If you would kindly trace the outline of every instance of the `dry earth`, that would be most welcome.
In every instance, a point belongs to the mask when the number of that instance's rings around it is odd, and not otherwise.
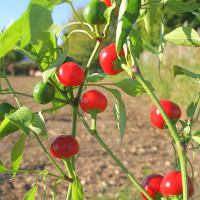
[[[172,169],[174,159],[173,152],[169,137],[162,131],[155,129],[151,124],[149,118],[149,113],[153,105],[148,96],[144,95],[134,98],[129,97],[123,93],[122,97],[126,105],[127,115],[127,125],[122,146],[121,147],[119,132],[112,111],[114,100],[112,96],[104,91],[109,100],[109,105],[107,109],[104,113],[99,114],[97,126],[99,134],[108,146],[127,168],[135,177],[140,183],[144,177],[146,172],[150,172],[164,174]],[[103,194],[107,188],[114,188],[130,182],[122,171],[101,147],[88,133],[82,123],[78,119],[77,134],[77,138],[80,144],[80,152],[76,158],[76,170],[84,187],[85,195],[85,199],[94,199],[91,197],[99,193]],[[12,175],[8,173],[0,174],[0,200],[19,200],[23,198],[27,191],[32,188],[36,179],[36,175],[26,174],[19,174],[11,181],[10,179]],[[24,169],[40,171],[45,169],[52,173],[59,174],[44,154],[33,135],[31,135],[31,139],[27,137],[25,151],[21,164],[20,169]],[[53,138],[61,134],[70,134],[72,118],[72,110],[68,105],[56,115],[52,114],[45,114],[46,127],[50,140],[46,141],[41,138],[45,147],[49,150],[50,144]],[[17,140],[20,136],[22,132],[18,132],[0,140],[0,159],[7,168],[11,168],[10,155],[12,149]],[[31,95],[34,85],[42,78],[24,77],[8,77],[16,91],[25,92]],[[44,106],[38,105],[35,101],[30,98],[19,97],[23,106],[28,106],[33,113],[49,106]],[[196,153],[195,161],[193,161],[195,174],[195,190],[199,191],[200,175],[200,159],[199,152]],[[65,199],[67,188],[67,183],[61,183],[57,188],[57,199],[61,200]],[[47,200],[52,199],[52,188],[57,179],[55,178],[47,177]],[[43,200],[43,182],[41,178],[37,185],[37,193],[36,200]],[[8,102],[16,105],[12,96],[4,95],[0,97],[0,102]],[[83,113],[86,120],[90,123],[88,114]],[[58,162],[63,169],[64,169],[63,162]],[[190,159],[193,152],[188,152]],[[3,88],[7,85],[2,82]]]

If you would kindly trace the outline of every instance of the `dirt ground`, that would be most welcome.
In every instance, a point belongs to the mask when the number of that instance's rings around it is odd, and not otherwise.
[[[109,101],[108,107],[104,113],[99,114],[97,125],[99,135],[113,152],[136,179],[141,182],[147,173],[154,173],[165,174],[171,170],[174,162],[173,151],[170,139],[164,132],[154,128],[150,123],[149,114],[153,105],[148,96],[144,95],[134,98],[128,96],[123,93],[122,97],[126,105],[127,117],[127,125],[122,146],[120,143],[120,137],[116,122],[112,111],[114,103],[114,98],[104,90],[104,93]],[[113,188],[121,186],[125,183],[132,184],[127,177],[95,140],[87,131],[79,119],[78,121],[77,130],[77,139],[80,144],[80,151],[76,158],[76,170],[85,191],[85,199],[90,199],[99,193],[102,194],[106,191],[106,188]],[[33,186],[37,176],[30,174],[17,174],[15,178],[11,181],[12,174],[4,173],[0,175],[0,200],[21,200],[25,195]],[[45,169],[52,173],[59,174],[53,165],[49,162],[42,149],[38,144],[33,135],[26,140],[25,152],[19,169],[26,169],[30,170],[41,171]],[[44,117],[49,138],[48,142],[41,138],[44,145],[48,151],[52,140],[57,136],[63,134],[70,134],[72,118],[72,110],[68,105],[56,115],[52,114],[45,114]],[[0,159],[7,168],[11,168],[10,155],[12,148],[22,133],[19,131],[1,140],[0,141]],[[8,77],[16,91],[32,94],[34,85],[42,78],[24,77]],[[29,98],[19,97],[20,101],[24,106],[28,106],[33,113],[50,106],[50,104],[43,106],[37,104],[33,99]],[[194,165],[195,177],[195,190],[199,191],[200,175],[200,153],[196,151],[195,161],[191,160]],[[57,180],[56,178],[46,177],[47,200],[52,199],[52,188]],[[66,199],[67,183],[61,183],[57,188],[57,200],[61,200]],[[39,179],[37,186],[36,200],[43,200],[43,180]],[[4,95],[0,97],[0,103],[7,102],[16,105],[12,95]],[[90,116],[81,112],[89,124],[90,122]],[[64,164],[58,160],[58,164],[64,169]],[[192,152],[188,151],[189,157],[192,158]],[[6,83],[2,82],[3,88],[6,88]],[[182,118],[184,120],[184,112]],[[194,197],[195,200],[200,199]],[[133,189],[136,187],[133,184]]]

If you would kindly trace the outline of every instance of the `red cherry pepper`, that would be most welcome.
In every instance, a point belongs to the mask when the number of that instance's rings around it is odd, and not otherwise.
[[[53,157],[58,158],[67,158],[71,157],[75,155],[79,152],[79,144],[77,140],[71,135],[61,135],[57,137],[56,137],[53,141],[51,145],[51,153]]]
[[[161,100],[159,101],[161,105],[170,119],[172,120],[176,118],[177,119],[179,119],[181,116],[181,111],[179,107],[179,106],[172,102],[168,100]],[[158,107],[154,106],[151,111],[150,115],[151,123],[156,127],[160,129],[164,129],[164,125],[165,121],[160,112],[157,108]]]
[[[163,176],[161,175],[156,174],[152,174],[148,176],[147,176],[142,183],[142,186],[149,195],[154,199],[155,195],[159,193],[160,193],[160,185],[163,178]],[[145,197],[143,193],[141,193],[142,196],[144,200],[148,200],[149,199]]]
[[[183,193],[182,184],[182,178],[181,171],[171,171],[165,175],[162,181],[160,186],[160,190],[163,196],[169,197],[169,195],[176,195],[181,194]],[[192,182],[190,178],[191,177],[188,177],[189,195],[190,198],[194,193],[194,187]]]
[[[113,43],[109,45],[104,48],[103,49],[100,54],[99,57],[100,64],[104,71],[106,73],[110,75],[115,75],[123,71],[124,70],[119,67],[121,66],[117,66],[121,69],[115,69],[115,67],[113,63],[115,61],[118,59],[116,51],[116,43]],[[123,49],[122,48],[119,54],[119,56],[123,55],[124,56],[125,54]]]
[[[90,113],[90,109],[91,110],[97,109],[99,113],[100,112],[103,112],[106,108],[108,103],[106,97],[100,92],[96,90],[91,90],[89,91],[88,91],[83,95],[81,99],[80,104],[82,110],[88,113]]]
[[[69,87],[77,86],[81,84],[84,80],[84,72],[82,68],[77,64],[73,62],[67,62],[60,66],[58,70],[58,78],[62,85]]]

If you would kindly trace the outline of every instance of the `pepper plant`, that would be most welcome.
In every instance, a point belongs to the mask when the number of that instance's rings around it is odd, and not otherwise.
[[[64,190],[68,187],[66,200],[84,200],[84,192],[80,181],[81,177],[77,177],[75,167],[75,156],[79,151],[79,143],[76,139],[76,127],[78,117],[84,125],[90,135],[95,138],[97,143],[106,151],[142,194],[142,198],[151,200],[156,199],[179,199],[188,200],[194,193],[193,182],[195,174],[188,174],[187,163],[192,168],[191,163],[187,156],[188,145],[192,144],[192,151],[199,149],[200,143],[200,129],[193,130],[193,126],[198,120],[200,113],[199,104],[200,94],[197,94],[197,99],[189,105],[186,111],[187,117],[184,121],[179,119],[181,115],[181,110],[178,105],[168,100],[158,100],[154,93],[155,88],[145,78],[140,71],[139,59],[143,48],[158,56],[158,69],[163,70],[162,56],[164,49],[164,43],[168,41],[178,45],[200,47],[200,38],[197,32],[189,27],[180,27],[165,35],[163,20],[159,13],[161,7],[166,6],[169,10],[179,14],[189,12],[193,14],[200,23],[200,15],[198,11],[200,4],[196,3],[190,5],[178,0],[114,0],[110,1],[91,0],[85,7],[83,13],[85,21],[81,20],[73,6],[73,0],[31,0],[26,12],[15,22],[0,33],[0,78],[5,80],[8,86],[7,88],[0,88],[1,95],[12,94],[16,102],[16,106],[5,103],[0,104],[0,114],[1,118],[0,135],[1,139],[20,130],[21,136],[11,152],[11,160],[13,169],[7,169],[0,161],[0,172],[8,172],[13,173],[12,179],[19,173],[30,173],[39,174],[34,187],[25,195],[24,199],[35,199],[37,181],[40,176],[53,176],[58,178],[53,190],[53,199],[56,199],[56,186],[62,182]],[[165,175],[151,175],[145,178],[141,185],[107,146],[101,138],[96,122],[101,112],[106,112],[108,99],[97,90],[92,89],[94,85],[111,93],[116,98],[113,111],[117,122],[122,144],[126,122],[126,114],[125,105],[122,100],[120,90],[132,98],[147,93],[155,105],[151,112],[151,121],[153,125],[168,135],[173,145],[175,161],[174,168],[169,170]],[[4,64],[4,58],[10,50],[15,50],[31,59],[42,73],[43,81],[36,84],[32,94],[27,94],[15,91],[9,81]],[[46,170],[39,172],[19,169],[24,150],[26,137],[35,137],[47,157],[58,170],[58,175]],[[43,114],[51,112],[56,114],[65,106],[70,106],[73,110],[72,130],[64,135],[56,137],[49,149],[45,149],[43,143],[48,137]],[[75,33],[84,34],[97,42],[86,66],[80,66],[67,52],[69,37]],[[63,25],[54,24],[51,15],[55,5],[68,3],[78,21]],[[160,36],[158,40],[158,48],[154,47],[146,41],[135,26],[140,20],[144,22],[147,34],[151,34],[155,18],[160,19]],[[46,104],[50,102],[49,108],[32,113],[28,107],[22,105],[18,99],[18,94],[33,98],[40,104]],[[115,43],[109,45],[99,52],[102,44],[106,41],[114,15],[118,15],[118,21],[116,29],[116,38]],[[199,85],[200,75],[182,67],[174,65],[173,70],[174,76],[185,75]],[[63,36],[64,47],[60,48],[57,43],[60,33],[66,28],[80,23],[82,30],[75,30]],[[98,54],[103,73],[91,73],[92,60]],[[91,124],[87,123],[80,111],[81,109],[91,115]],[[57,163],[58,158],[63,160],[68,172],[67,175]],[[181,122],[181,128],[177,128],[176,123]],[[171,174],[175,174],[177,178],[171,178]],[[44,199],[46,199],[46,191],[44,191]]]

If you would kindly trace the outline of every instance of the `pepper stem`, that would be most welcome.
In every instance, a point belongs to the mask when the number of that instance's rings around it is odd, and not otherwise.
[[[92,131],[96,131],[96,118],[98,113],[98,109],[93,109],[95,110],[91,110],[90,113],[92,121],[91,129]]]

